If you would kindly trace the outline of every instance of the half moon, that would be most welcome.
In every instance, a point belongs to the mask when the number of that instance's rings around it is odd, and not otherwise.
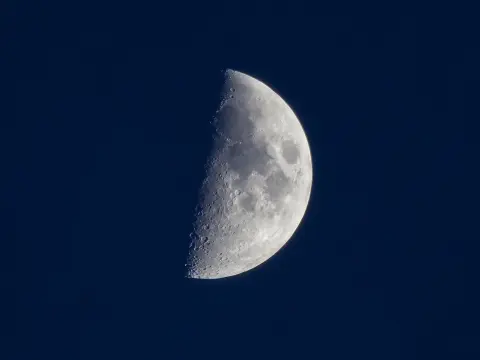
[[[312,164],[309,146],[304,130],[293,111],[283,99],[264,83],[239,71],[226,70],[222,100],[213,121],[215,129],[213,149],[206,166],[206,177],[201,187],[199,203],[197,207],[186,268],[186,278],[212,279],[233,276],[247,271],[263,263],[279,251],[293,235],[304,216],[310,196],[312,181]]]

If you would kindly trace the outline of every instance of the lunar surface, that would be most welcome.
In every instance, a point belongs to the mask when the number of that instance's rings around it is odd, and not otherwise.
[[[312,166],[310,150],[304,130],[293,111],[281,97],[261,81],[238,71],[227,70],[220,105],[212,122],[215,128],[214,146],[206,165],[206,176],[200,190],[199,203],[196,210],[186,268],[186,278],[212,279],[233,276],[247,271],[263,263],[280,250],[292,236],[303,218],[310,196],[312,181]]]

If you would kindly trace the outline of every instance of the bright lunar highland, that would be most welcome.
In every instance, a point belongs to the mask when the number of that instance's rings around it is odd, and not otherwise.
[[[293,111],[281,97],[261,81],[238,71],[226,70],[222,100],[212,123],[215,128],[214,145],[206,165],[206,177],[200,189],[199,203],[197,207],[186,268],[186,276],[190,278],[211,279],[233,276],[247,271],[263,263],[283,247],[292,236],[303,218],[309,201],[312,183],[312,164],[309,146],[304,130]]]

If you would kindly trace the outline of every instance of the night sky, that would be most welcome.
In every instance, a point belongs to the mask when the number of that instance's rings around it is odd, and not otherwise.
[[[0,149],[2,163],[0,185],[0,360],[193,359],[437,359],[480,359],[478,240],[473,234],[474,206],[468,187],[467,163],[474,168],[479,159],[466,162],[472,143],[465,124],[473,115],[473,89],[478,87],[480,47],[469,11],[436,13],[418,10],[401,17],[396,11],[356,9],[338,16],[324,9],[302,7],[296,2],[247,5],[239,1],[207,6],[203,3],[149,4],[6,1],[0,16],[0,79],[2,91]],[[291,241],[267,262],[240,276],[207,282],[182,278],[197,195],[211,145],[212,129],[209,123],[218,104],[224,68],[240,70],[268,84],[285,99],[300,119],[310,142],[314,171],[312,194],[305,217]]]

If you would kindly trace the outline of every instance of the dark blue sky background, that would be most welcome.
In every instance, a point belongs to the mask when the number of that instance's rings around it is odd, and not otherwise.
[[[2,12],[0,61],[3,86],[0,146],[2,154],[0,254],[1,286],[0,359],[296,359],[480,359],[478,271],[478,244],[468,224],[473,220],[473,204],[468,202],[466,163],[470,147],[465,124],[473,111],[473,88],[478,87],[479,48],[473,21],[464,13],[410,12],[410,16],[392,16],[370,9],[350,11],[351,15],[333,16],[324,10],[280,3],[250,7],[238,2],[208,7],[204,4],[148,5],[113,3],[37,2],[8,4]],[[312,196],[305,218],[294,237],[275,257],[249,273],[217,281],[194,281],[181,278],[194,208],[211,137],[210,119],[218,103],[222,76],[219,70],[227,68],[243,71],[266,82],[290,104],[302,122],[310,142],[314,168]]]

